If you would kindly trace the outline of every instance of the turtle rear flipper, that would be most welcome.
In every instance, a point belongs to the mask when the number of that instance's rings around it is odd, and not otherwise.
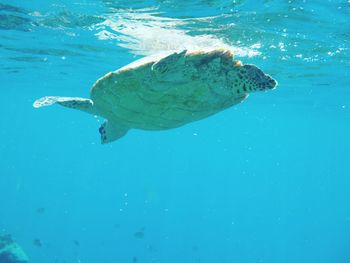
[[[33,107],[38,108],[55,104],[58,104],[63,106],[66,107],[83,111],[92,114],[96,114],[95,110],[94,109],[92,100],[83,98],[75,97],[68,97],[50,96],[46,96],[35,101],[33,105]]]
[[[99,129],[99,131],[101,135],[101,143],[104,144],[109,143],[118,139],[122,137],[128,132],[129,128],[127,126],[113,122],[105,121],[101,126]]]

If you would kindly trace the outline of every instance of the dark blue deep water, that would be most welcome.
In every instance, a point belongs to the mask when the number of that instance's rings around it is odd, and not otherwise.
[[[0,13],[0,235],[10,234],[23,249],[32,263],[315,263],[350,263],[350,2],[345,0],[292,0],[288,1],[256,0],[217,1],[213,0],[180,1],[172,0],[76,0],[1,0]],[[210,46],[231,48],[241,61],[257,65],[280,82],[278,88],[268,92],[254,93],[243,103],[206,119],[173,130],[154,132],[133,130],[117,142],[101,146],[98,129],[103,120],[84,113],[56,106],[39,109],[32,108],[33,100],[46,95],[89,97],[90,86],[101,76],[141,57],[170,49],[204,48]]]

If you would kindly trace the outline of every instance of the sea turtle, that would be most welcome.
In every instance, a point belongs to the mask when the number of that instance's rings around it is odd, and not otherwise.
[[[84,111],[91,114],[100,116],[106,119],[99,129],[101,136],[101,143],[108,143],[118,139],[125,135],[129,129],[160,130],[175,128],[191,122],[205,118],[241,102],[248,97],[249,92],[269,90],[275,88],[277,82],[254,65],[243,65],[239,60],[233,60],[233,54],[227,50],[216,49],[209,51],[184,51],[146,57],[107,74],[96,81],[91,90],[90,99],[71,97],[65,97],[49,96],[41,98],[35,101],[33,106],[37,108],[54,104],[59,104],[66,107]]]

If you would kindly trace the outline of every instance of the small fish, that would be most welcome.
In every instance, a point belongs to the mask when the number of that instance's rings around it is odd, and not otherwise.
[[[42,247],[42,243],[40,239],[34,239],[33,242],[34,245],[38,247]]]
[[[145,234],[144,233],[145,228],[144,227],[138,231],[134,233],[134,237],[137,238],[142,239],[143,238]]]
[[[39,214],[41,214],[45,213],[46,209],[42,207],[40,208],[39,208],[35,211]]]
[[[132,263],[137,263],[138,261],[137,257],[134,256],[132,260]]]
[[[80,246],[80,244],[78,240],[73,240],[74,245],[79,246]]]

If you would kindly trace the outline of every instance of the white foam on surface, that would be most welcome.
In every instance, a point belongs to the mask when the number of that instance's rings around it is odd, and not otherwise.
[[[243,48],[234,46],[218,36],[211,34],[198,34],[198,27],[195,35],[191,35],[190,27],[194,27],[195,23],[200,23],[202,27],[206,23],[210,24],[215,17],[211,17],[184,19],[169,18],[162,16],[158,13],[154,12],[146,12],[142,10],[138,12],[127,10],[118,10],[118,12],[111,15],[103,22],[94,27],[99,31],[96,35],[100,40],[116,40],[118,46],[128,49],[132,54],[146,56],[162,53],[164,54],[176,51],[187,50],[191,51],[198,50],[210,50],[218,48],[224,49],[232,51],[235,55],[243,57],[247,56],[249,57],[261,54],[256,48],[252,47]],[[200,31],[205,31],[205,28],[200,28]]]

